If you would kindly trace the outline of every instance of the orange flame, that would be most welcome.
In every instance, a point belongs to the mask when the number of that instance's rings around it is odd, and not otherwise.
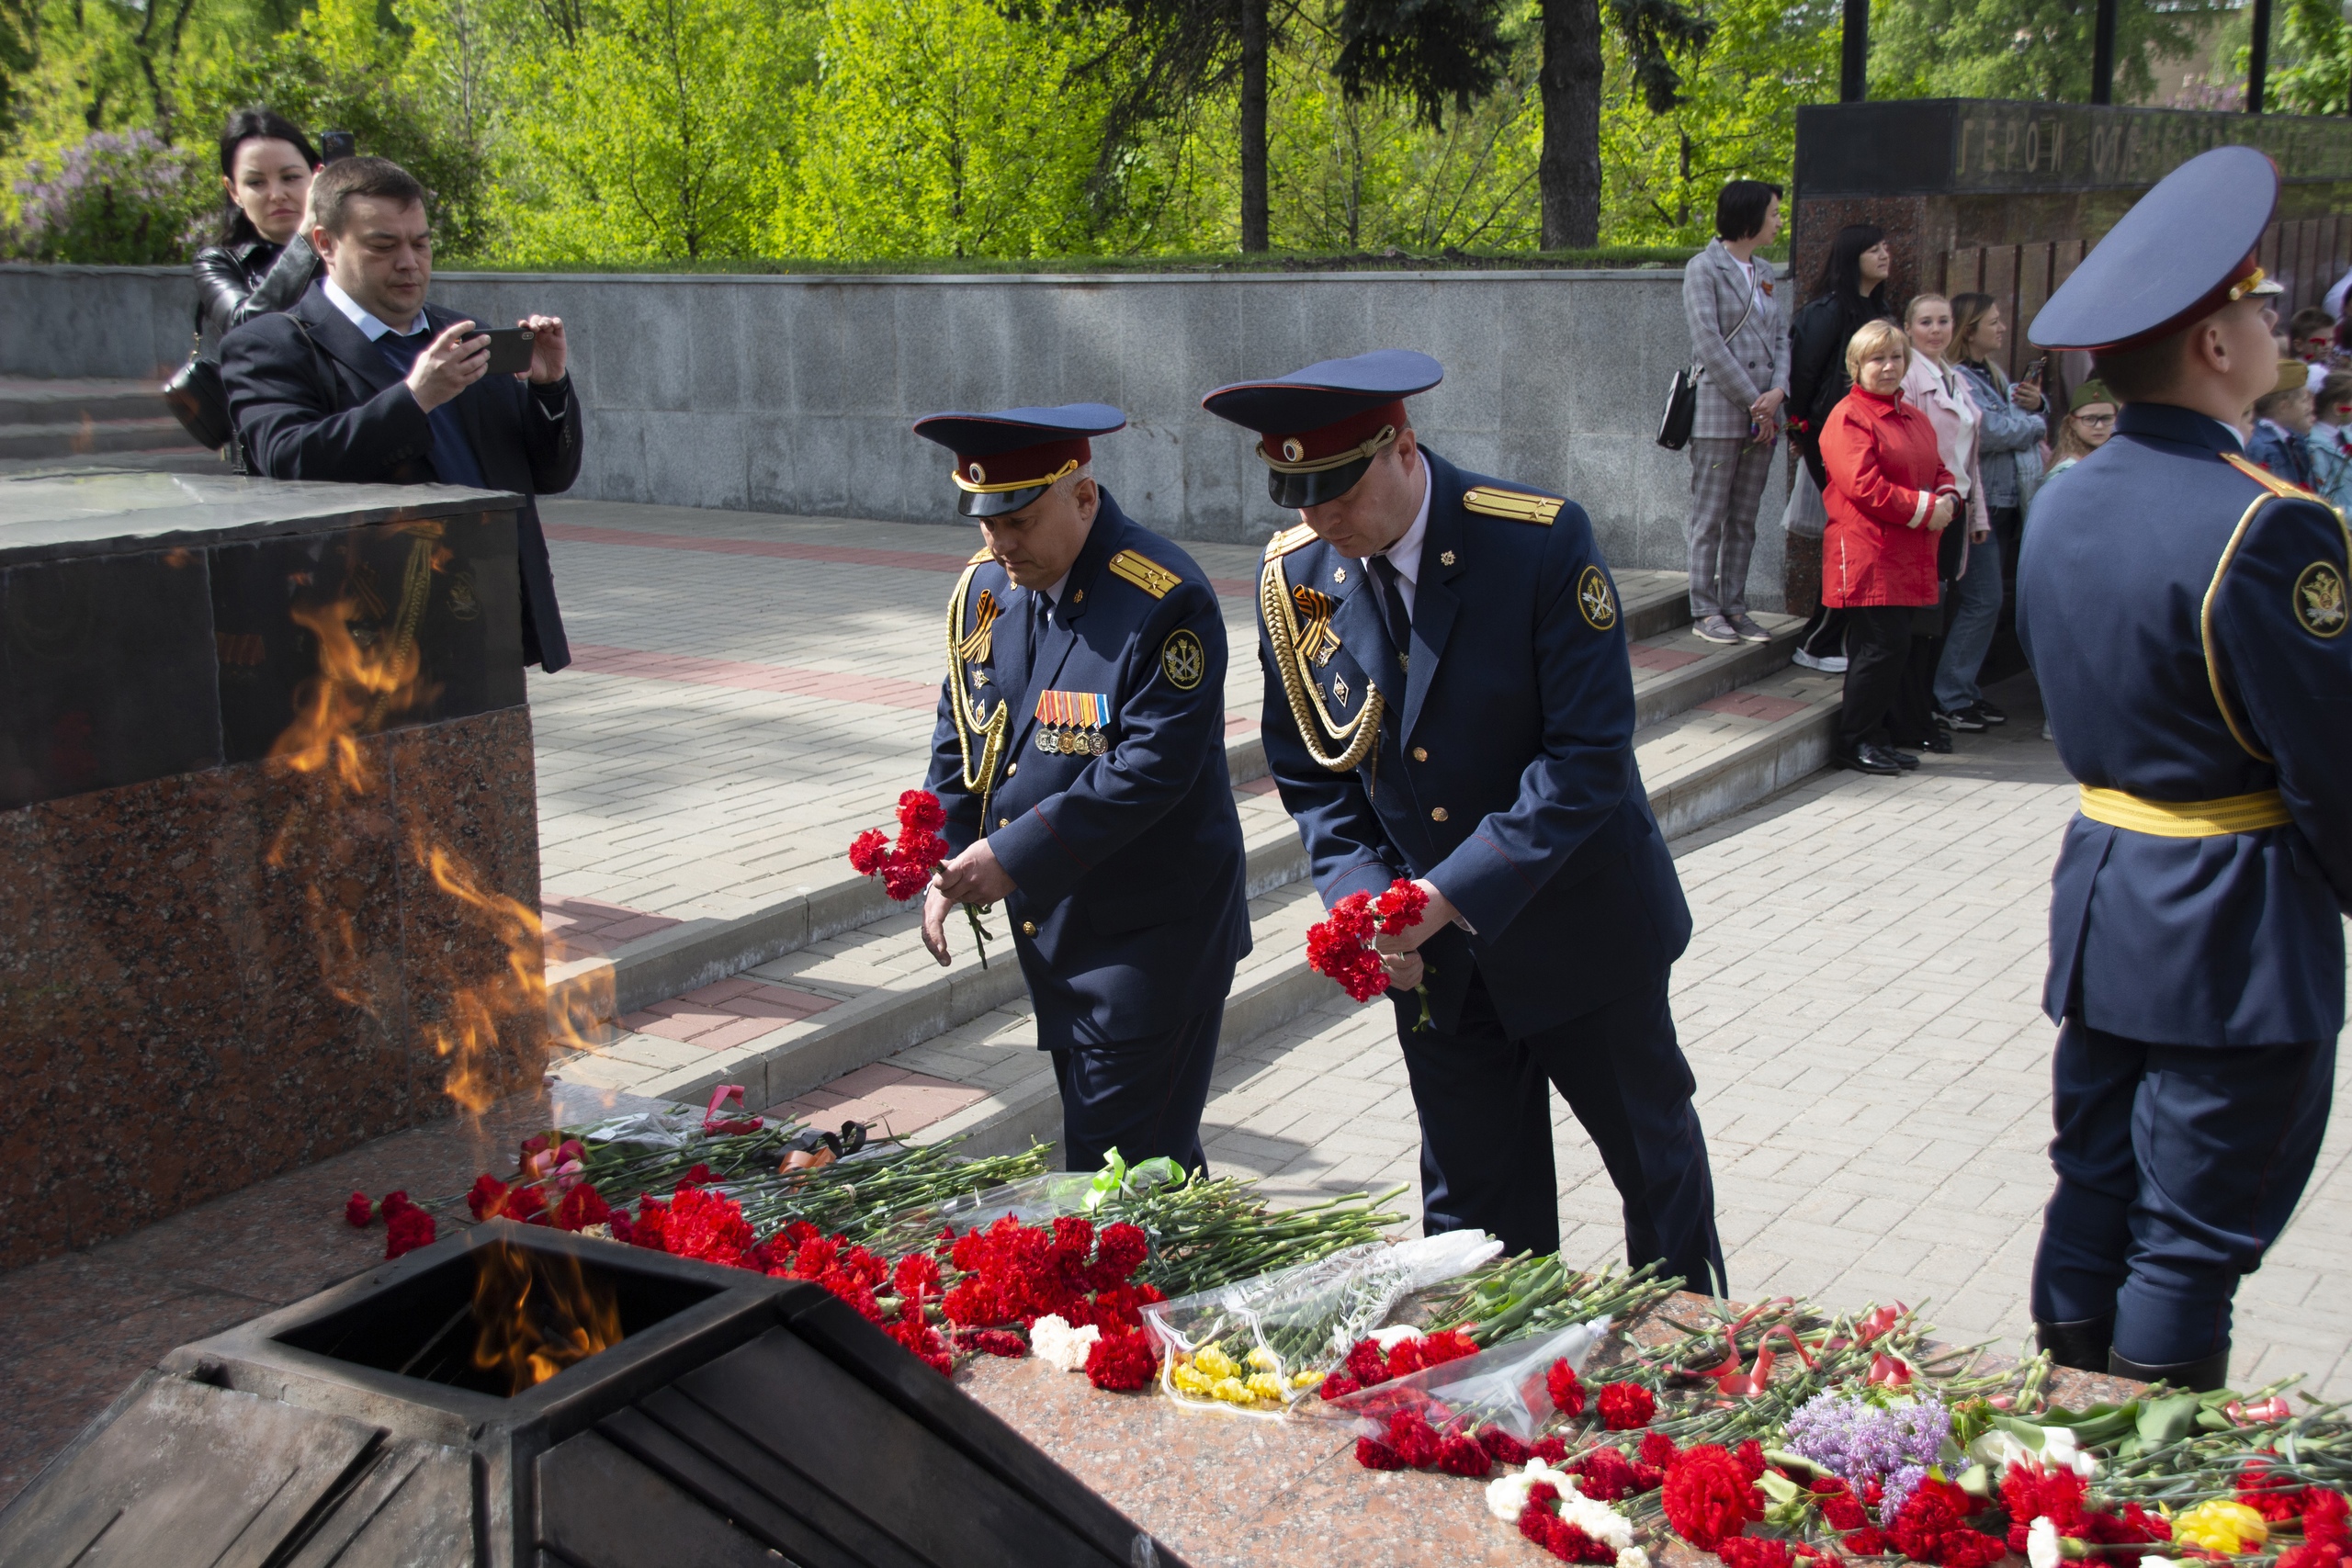
[[[568,1367],[619,1342],[623,1337],[614,1287],[608,1280],[589,1283],[577,1258],[568,1255],[534,1255],[500,1242],[477,1251],[477,1282],[473,1306],[478,1336],[471,1360],[479,1370],[505,1372],[510,1397],[540,1383]]]
[[[426,867],[436,886],[486,923],[506,948],[506,973],[497,980],[456,991],[450,998],[451,1022],[430,1030],[436,1053],[451,1062],[443,1089],[468,1111],[480,1115],[494,1100],[498,1085],[488,1065],[499,1040],[498,1020],[503,1016],[546,1017],[548,994],[542,953],[542,921],[539,912],[507,896],[482,887],[473,866],[420,837],[412,846],[419,863]],[[568,1019],[560,1033],[572,1035]],[[587,1045],[575,1038],[565,1043]]]

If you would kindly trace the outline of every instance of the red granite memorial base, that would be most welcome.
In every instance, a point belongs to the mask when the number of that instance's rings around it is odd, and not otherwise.
[[[486,1098],[537,1080],[544,1042],[544,1009],[529,995],[540,963],[534,925],[519,951],[510,945],[539,900],[534,771],[528,711],[517,706],[369,737],[356,743],[359,770],[298,773],[277,761],[241,763],[40,802],[0,817],[0,1267],[12,1267],[135,1229],[207,1199],[454,1110],[446,1087],[460,1056]],[[470,1023],[482,1048],[445,1056],[435,1046]]]

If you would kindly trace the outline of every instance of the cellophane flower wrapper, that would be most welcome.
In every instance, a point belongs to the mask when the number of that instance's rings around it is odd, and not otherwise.
[[[1578,1371],[1609,1333],[1610,1319],[1598,1319],[1532,1337],[1507,1341],[1477,1354],[1371,1386],[1342,1397],[1301,1407],[1304,1412],[1349,1422],[1361,1436],[1384,1439],[1394,1414],[1415,1411],[1441,1430],[1458,1421],[1465,1431],[1497,1426],[1522,1441],[1532,1441],[1554,1412],[1545,1378],[1554,1362],[1565,1359]]]
[[[892,1216],[871,1246],[890,1255],[928,1247],[946,1226],[961,1233],[985,1227],[1008,1215],[1024,1224],[1049,1225],[1057,1216],[1090,1215],[1104,1220],[1119,1195],[1138,1193],[1182,1177],[1170,1162],[1148,1162],[1131,1168],[1115,1160],[1098,1172],[1050,1172],[912,1209]]]
[[[1405,1296],[1468,1272],[1498,1254],[1501,1244],[1476,1231],[1459,1231],[1395,1244],[1367,1243],[1300,1265],[1145,1308],[1146,1327],[1162,1345],[1161,1387],[1179,1404],[1259,1416],[1278,1416],[1313,1392],[1322,1374],[1340,1364],[1353,1345],[1385,1322]]]

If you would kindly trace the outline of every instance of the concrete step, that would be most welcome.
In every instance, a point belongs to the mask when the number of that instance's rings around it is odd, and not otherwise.
[[[1690,623],[1687,572],[1649,569],[1631,569],[1613,573],[1621,601],[1621,618],[1629,640],[1637,641],[1657,637]]]
[[[85,419],[100,422],[150,419],[168,415],[160,395],[160,382],[142,379],[50,379],[0,377],[0,426],[46,424],[80,425]]]
[[[1766,679],[1789,664],[1805,622],[1801,618],[1767,614],[1754,617],[1774,637],[1767,643],[1715,644],[1698,636],[1689,621],[1687,617],[1679,627],[1634,641],[1628,650],[1634,668],[1637,730],[1645,728],[1732,690]]]
[[[159,417],[85,419],[73,423],[0,423],[0,459],[59,460],[114,454],[197,449],[178,421],[167,414]]]

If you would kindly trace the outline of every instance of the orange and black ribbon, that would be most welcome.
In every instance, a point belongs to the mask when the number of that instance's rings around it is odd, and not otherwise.
[[[987,588],[979,591],[975,609],[973,629],[957,642],[956,649],[957,657],[967,662],[985,662],[990,658],[993,625],[1001,614],[1001,607]]]

